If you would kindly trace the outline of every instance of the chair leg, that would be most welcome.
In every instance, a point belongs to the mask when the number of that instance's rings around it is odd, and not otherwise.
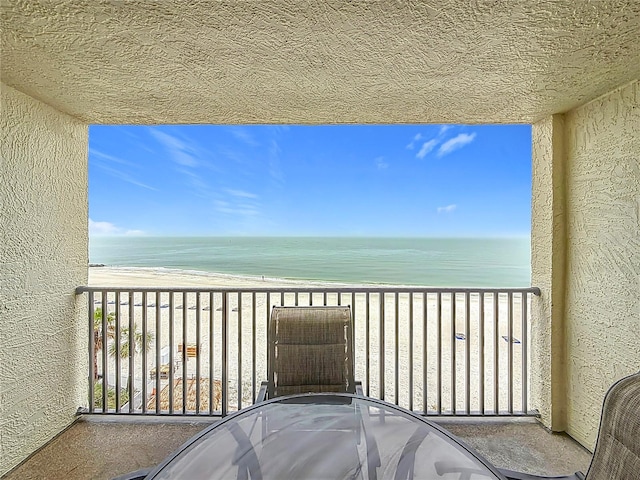
[[[380,455],[375,437],[371,433],[371,421],[368,409],[366,406],[358,406],[357,409],[364,435],[367,459],[367,463],[369,480],[377,480],[377,468],[381,466]],[[361,382],[356,382],[356,395],[364,396]]]

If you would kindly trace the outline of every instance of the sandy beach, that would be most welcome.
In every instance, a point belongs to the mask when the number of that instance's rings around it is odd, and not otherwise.
[[[478,294],[465,295],[456,295],[454,316],[451,294],[442,294],[439,314],[436,294],[415,293],[386,293],[382,309],[378,285],[374,293],[341,294],[340,305],[351,305],[354,314],[356,375],[370,394],[416,410],[451,410],[455,403],[455,409],[476,411],[483,407],[493,411],[495,404],[494,379],[497,375],[499,411],[508,409],[510,381],[515,385],[512,397],[513,409],[521,410],[521,364],[522,343],[509,343],[509,314],[508,295],[502,294],[495,300],[492,294],[485,294],[482,310]],[[100,293],[94,293],[94,304],[118,313],[122,327],[132,323],[152,334],[155,339],[147,356],[147,372],[142,372],[141,354],[134,356],[134,376],[137,390],[145,380],[152,388],[149,371],[163,352],[172,351],[175,362],[181,344],[196,344],[199,336],[201,348],[199,356],[188,360],[186,367],[179,362],[174,377],[193,377],[197,374],[213,381],[222,379],[222,331],[225,320],[227,335],[228,409],[232,410],[252,404],[254,381],[258,384],[266,378],[266,339],[268,312],[274,304],[322,305],[327,290],[327,304],[338,304],[338,296],[330,289],[364,287],[353,285],[240,276],[150,268],[90,267],[89,272],[89,287],[105,287],[107,295],[103,302]],[[521,297],[515,293],[512,306],[511,338],[522,339]],[[226,294],[226,315],[223,315],[223,295],[216,288],[249,288],[256,292]],[[107,375],[110,385],[114,383],[115,359],[108,357]],[[162,288],[208,289],[200,292],[163,292]],[[307,292],[294,293],[295,288],[319,288],[311,300]],[[109,287],[130,288],[133,296],[129,298],[130,292],[109,293]],[[260,289],[283,288],[287,293],[266,293]],[[122,374],[128,376],[128,360],[120,362]],[[136,287],[157,288],[158,292],[136,292]],[[499,357],[499,368],[493,367],[496,350]],[[508,360],[510,347],[513,355],[510,369]],[[494,323],[496,305],[498,319]]]

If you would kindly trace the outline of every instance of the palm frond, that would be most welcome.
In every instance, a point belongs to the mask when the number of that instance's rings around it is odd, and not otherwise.
[[[114,357],[117,355],[121,358],[128,358],[130,355],[130,331],[129,327],[123,327],[120,331],[119,353],[116,349],[116,341],[110,343],[109,352],[110,356]],[[146,336],[140,331],[137,324],[134,324],[133,337],[134,352],[139,354],[143,352],[143,349],[146,352],[150,351],[154,340],[154,333],[147,331]],[[114,333],[113,340],[115,340],[115,328]],[[145,345],[142,344],[146,341]]]

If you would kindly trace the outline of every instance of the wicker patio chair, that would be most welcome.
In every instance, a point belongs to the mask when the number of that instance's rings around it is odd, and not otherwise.
[[[267,368],[267,382],[263,382],[256,402],[280,396],[302,393],[313,393],[334,392],[363,394],[360,386],[354,380],[353,327],[350,306],[290,307],[273,306],[269,322]]]
[[[612,385],[605,396],[600,422],[599,432],[593,456],[586,477],[580,472],[571,475],[547,477],[528,474],[501,469],[502,473],[510,480],[538,480],[542,479],[583,480],[640,480],[640,372],[624,378]]]

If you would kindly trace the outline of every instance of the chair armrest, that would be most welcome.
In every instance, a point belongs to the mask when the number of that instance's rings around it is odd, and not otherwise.
[[[561,476],[549,476],[530,474],[510,470],[501,468],[498,468],[499,472],[503,475],[509,480],[584,480],[584,474],[581,472],[575,472],[577,473]]]
[[[261,382],[261,385],[256,397],[255,402],[256,403],[260,403],[266,401],[268,382]]]

